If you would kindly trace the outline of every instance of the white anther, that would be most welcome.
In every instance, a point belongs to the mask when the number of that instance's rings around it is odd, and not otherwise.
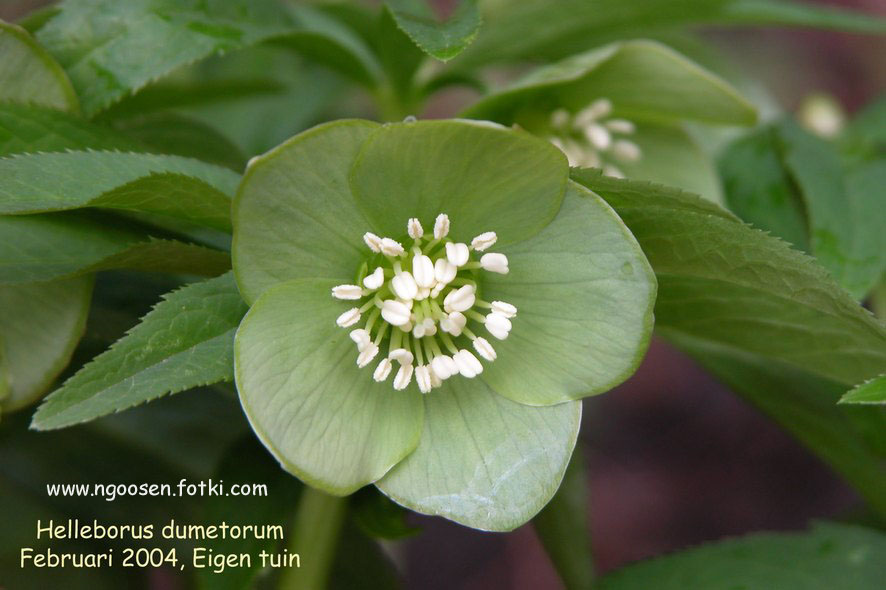
[[[441,386],[442,385],[442,381],[436,374],[433,370],[429,370],[431,383],[432,388],[437,388]]]
[[[332,297],[342,300],[356,300],[362,298],[362,288],[357,285],[343,284],[332,288]]]
[[[633,122],[623,119],[610,119],[603,124],[611,131],[615,133],[628,134],[632,134],[635,132],[636,128]]]
[[[417,300],[422,300],[427,299],[430,295],[432,290],[428,288],[419,288],[418,293],[415,298]]]
[[[404,305],[407,309],[412,310],[414,306],[414,301],[411,299],[407,299],[405,300],[401,299],[396,300],[398,301]]]
[[[617,167],[613,165],[604,165],[602,171],[603,175],[615,178],[625,179],[624,173]]]
[[[401,365],[411,365],[414,359],[412,352],[406,349],[402,348],[398,348],[389,352],[388,358],[396,361]]]
[[[483,371],[482,365],[476,357],[469,351],[465,349],[461,349],[454,355],[453,359],[461,375],[468,378],[474,378]]]
[[[401,256],[405,251],[402,245],[398,242],[389,238],[382,238],[380,246],[381,252],[388,256]]]
[[[411,380],[414,369],[412,364],[401,365],[394,379],[393,386],[395,390],[403,390],[408,386]]]
[[[598,168],[602,165],[602,161],[598,153],[594,150],[588,150],[584,152],[583,151],[579,165],[583,167]]]
[[[432,388],[431,375],[429,368],[425,365],[420,365],[415,370],[415,376],[417,384],[421,393],[425,394],[430,392]]]
[[[450,228],[450,222],[448,216],[442,213],[437,216],[435,220],[434,231],[434,238],[438,240],[448,235]]]
[[[497,239],[497,233],[489,231],[491,232],[485,232],[477,236],[472,240],[471,245],[472,248],[477,251],[484,251],[496,243]]]
[[[488,271],[506,275],[509,271],[507,258],[504,254],[496,253],[487,253],[482,256],[480,260],[480,264],[482,268]]]
[[[377,382],[382,382],[386,380],[392,370],[393,364],[388,358],[384,358],[378,365],[375,370],[373,374],[373,379]]]
[[[615,157],[624,162],[633,162],[638,160],[641,158],[642,154],[641,150],[637,144],[628,140],[616,140],[612,147],[612,152]]]
[[[423,322],[418,322],[420,323],[416,323],[412,329],[412,335],[417,339],[423,338],[426,333],[426,328]]]
[[[437,328],[435,323],[433,319],[429,318],[425,318],[422,322],[424,326],[424,332],[426,336],[433,336],[437,333]]]
[[[430,292],[429,297],[436,299],[445,287],[447,286],[446,283],[438,283]]]
[[[363,237],[364,241],[369,248],[375,253],[381,252],[382,248],[382,238],[370,232],[366,232]]]
[[[414,257],[412,261],[412,273],[416,282],[419,287],[432,288],[436,282],[435,275],[435,269],[434,264],[428,256],[422,254]]]
[[[405,333],[409,333],[413,329],[413,325],[412,318],[410,318],[410,321],[398,327]]]
[[[457,267],[444,258],[439,258],[434,265],[434,275],[437,282],[444,285],[452,281],[455,277],[457,273]]]
[[[377,356],[379,349],[377,345],[373,343],[369,343],[366,347],[361,350],[356,362],[359,368],[363,368]]]
[[[360,328],[361,329],[356,329],[350,332],[349,336],[355,343],[359,351],[363,351],[371,342],[370,334],[367,330]]]
[[[472,342],[475,349],[482,357],[490,362],[496,360],[497,356],[496,352],[489,342],[484,338],[478,337]]]
[[[551,113],[551,125],[556,128],[565,128],[568,124],[570,120],[571,116],[569,112],[565,109],[561,108],[557,109]]]
[[[394,300],[384,300],[381,313],[382,318],[390,324],[396,326],[404,326],[410,322],[410,309],[402,302]]]
[[[511,304],[501,301],[492,301],[491,304],[491,311],[497,313],[501,314],[507,318],[511,318],[517,315],[517,308]]]
[[[422,237],[424,233],[423,227],[420,222],[417,218],[410,218],[407,224],[407,228],[409,236],[414,239],[418,239]]]
[[[445,247],[446,254],[448,261],[456,267],[460,267],[467,263],[469,256],[469,249],[467,245],[463,243],[456,243],[448,242]]]
[[[495,337],[501,340],[505,340],[507,338],[512,326],[511,321],[506,317],[496,312],[492,312],[486,316],[485,321],[486,329]]]
[[[610,132],[604,127],[596,123],[592,123],[585,128],[584,131],[585,136],[592,146],[600,150],[606,150],[612,145],[612,140]]]
[[[434,374],[442,380],[447,379],[458,372],[458,368],[452,357],[445,355],[441,355],[434,358],[431,362],[431,367]]]
[[[354,307],[348,310],[341,314],[336,320],[336,324],[340,327],[348,327],[354,325],[360,319],[361,315],[359,308]]]
[[[392,290],[397,297],[405,301],[414,299],[418,293],[418,287],[412,274],[407,271],[399,272],[392,280],[391,285]]]
[[[372,290],[376,290],[381,287],[384,282],[384,272],[382,267],[377,267],[374,271],[363,279],[363,283],[366,288]]]
[[[602,98],[593,102],[587,107],[576,114],[574,123],[577,128],[583,128],[599,119],[608,116],[612,111],[612,103],[608,99]]]
[[[444,309],[447,313],[456,312],[464,312],[471,308],[475,302],[475,294],[473,285],[466,285],[456,290],[450,291],[444,299],[443,305]]]
[[[455,337],[460,336],[463,330],[466,325],[467,319],[461,312],[453,312],[440,319],[440,326],[443,331],[448,333]]]

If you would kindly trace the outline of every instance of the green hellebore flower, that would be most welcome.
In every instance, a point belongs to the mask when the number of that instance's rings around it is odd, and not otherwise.
[[[328,123],[306,131],[251,162],[234,203],[234,269],[241,292],[251,308],[238,329],[235,345],[236,381],[244,410],[258,436],[283,466],[308,484],[340,496],[372,483],[396,502],[419,512],[442,516],[481,530],[510,530],[530,520],[557,490],[577,437],[582,397],[606,391],[633,373],[650,339],[655,283],[652,271],[632,235],[603,200],[570,180],[564,154],[541,139],[491,123],[456,120],[385,124],[351,120]]]

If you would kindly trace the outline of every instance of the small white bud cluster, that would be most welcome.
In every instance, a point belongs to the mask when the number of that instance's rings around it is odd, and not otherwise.
[[[463,337],[470,340],[477,355],[489,363],[497,359],[497,353],[488,340],[475,334],[469,327],[469,320],[482,325],[492,337],[502,340],[507,338],[518,309],[512,305],[501,301],[486,302],[479,299],[474,270],[508,275],[508,257],[502,253],[484,252],[498,241],[495,232],[483,232],[468,243],[454,241],[449,238],[450,220],[446,214],[439,214],[435,220],[432,233],[426,235],[419,218],[410,218],[407,223],[407,235],[414,242],[408,248],[396,240],[367,232],[362,238],[378,263],[355,284],[341,284],[331,290],[335,299],[362,302],[339,315],[335,324],[346,329],[360,322],[365,313],[368,317],[364,327],[353,329],[349,335],[358,348],[357,365],[362,369],[375,359],[387,338],[388,353],[374,369],[372,376],[377,383],[387,381],[397,363],[398,369],[392,381],[395,390],[404,390],[414,378],[421,392],[426,394],[456,374],[470,379],[482,373],[483,365],[474,353],[458,344],[455,340]],[[483,316],[474,307],[486,308],[488,312]],[[475,251],[480,260],[471,260]]]
[[[637,127],[629,120],[609,117],[613,109],[611,101],[602,97],[573,115],[564,109],[557,109],[551,114],[550,123],[553,134],[547,139],[567,155],[570,166],[594,167],[603,169],[603,173],[609,176],[623,178],[624,174],[613,161],[623,163],[635,162],[642,157],[642,151],[636,143],[620,136],[633,135]]]

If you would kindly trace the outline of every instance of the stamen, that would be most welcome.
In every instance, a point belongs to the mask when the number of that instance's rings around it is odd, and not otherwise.
[[[420,365],[415,370],[415,375],[417,384],[421,393],[425,394],[430,392],[432,388],[430,369],[425,365]]]
[[[382,267],[376,267],[375,271],[364,278],[363,283],[366,288],[372,290],[377,290],[384,284],[384,272]]]
[[[411,218],[408,220],[407,227],[408,233],[411,238],[415,240],[419,240],[424,235],[424,231],[420,222],[417,218]]]
[[[378,253],[382,251],[382,238],[370,232],[366,232],[363,237],[364,241],[369,248],[374,252]]]
[[[496,312],[492,312],[486,316],[485,327],[493,336],[501,340],[505,340],[507,337],[512,327],[511,321],[506,317]]]
[[[332,296],[341,300],[359,300],[363,295],[363,291],[361,287],[357,285],[343,284],[332,288]]]
[[[445,246],[446,254],[448,261],[456,267],[460,267],[464,265],[468,262],[470,254],[468,246],[462,243],[447,242]]]
[[[434,264],[434,275],[437,282],[444,285],[452,281],[456,276],[458,269],[459,268],[446,259],[440,257]]]
[[[383,319],[392,325],[397,326],[404,326],[409,323],[411,314],[410,309],[402,302],[394,300],[384,300],[381,313]]]
[[[434,237],[436,240],[440,240],[448,235],[450,228],[450,223],[449,219],[447,215],[440,213],[436,218],[434,228]]]
[[[373,343],[369,343],[364,349],[362,349],[356,361],[359,368],[363,368],[377,356],[379,349],[377,345]]]
[[[336,320],[336,324],[340,327],[349,327],[355,324],[360,319],[361,315],[360,310],[356,307],[348,310],[340,315]]]
[[[401,366],[396,375],[393,384],[394,390],[404,390],[409,384],[411,380],[414,368],[411,364]]]
[[[393,364],[388,358],[384,358],[378,365],[375,370],[373,374],[373,379],[377,382],[382,382],[386,380],[392,370]]]
[[[415,281],[419,287],[427,288],[431,288],[435,286],[436,278],[435,268],[434,264],[428,256],[424,255],[416,255],[412,261],[412,270]]]
[[[508,318],[516,316],[517,312],[517,308],[511,304],[501,301],[493,301],[491,304],[491,309],[493,312],[498,313]]]
[[[496,243],[497,239],[497,234],[494,232],[484,232],[473,239],[471,243],[471,248],[477,251],[484,251]]]
[[[381,238],[380,248],[382,253],[388,256],[397,257],[402,256],[405,252],[405,251],[401,243],[389,238]]]
[[[370,335],[368,331],[362,328],[351,331],[349,335],[352,340],[358,346],[358,351],[362,351],[371,341]]]
[[[639,160],[642,155],[640,148],[634,142],[627,140],[616,140],[612,147],[612,154],[618,159],[624,162],[633,162]]]
[[[465,349],[461,349],[454,355],[453,359],[461,375],[468,378],[473,378],[482,373],[483,369],[482,365],[476,357],[469,351]]]
[[[414,358],[413,353],[404,348],[399,348],[390,352],[388,356],[389,359],[397,361],[401,365],[412,365]]]
[[[473,340],[473,345],[476,351],[485,359],[491,362],[496,360],[497,354],[492,346],[485,338],[479,337]]]
[[[508,266],[508,259],[504,254],[496,253],[487,253],[482,256],[480,260],[480,264],[482,268],[488,271],[506,275],[509,271]]]
[[[633,122],[623,119],[610,119],[603,124],[611,131],[615,133],[626,134],[635,134],[636,128]]]
[[[473,306],[475,299],[475,293],[473,285],[466,285],[456,290],[451,291],[444,299],[443,306],[444,310],[450,313],[455,312],[465,312]]]
[[[467,318],[460,312],[454,311],[440,319],[440,326],[442,331],[450,334],[455,337],[460,336],[467,323]]]
[[[391,286],[392,290],[397,297],[405,301],[414,299],[418,293],[418,286],[412,274],[407,271],[403,271],[398,273],[391,281]]]

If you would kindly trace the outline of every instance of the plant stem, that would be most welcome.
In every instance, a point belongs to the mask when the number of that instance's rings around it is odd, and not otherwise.
[[[326,587],[345,516],[347,504],[346,498],[332,496],[306,485],[300,497],[290,537],[289,549],[290,553],[298,553],[302,558],[300,568],[284,569],[278,585],[278,590],[321,590]]]

